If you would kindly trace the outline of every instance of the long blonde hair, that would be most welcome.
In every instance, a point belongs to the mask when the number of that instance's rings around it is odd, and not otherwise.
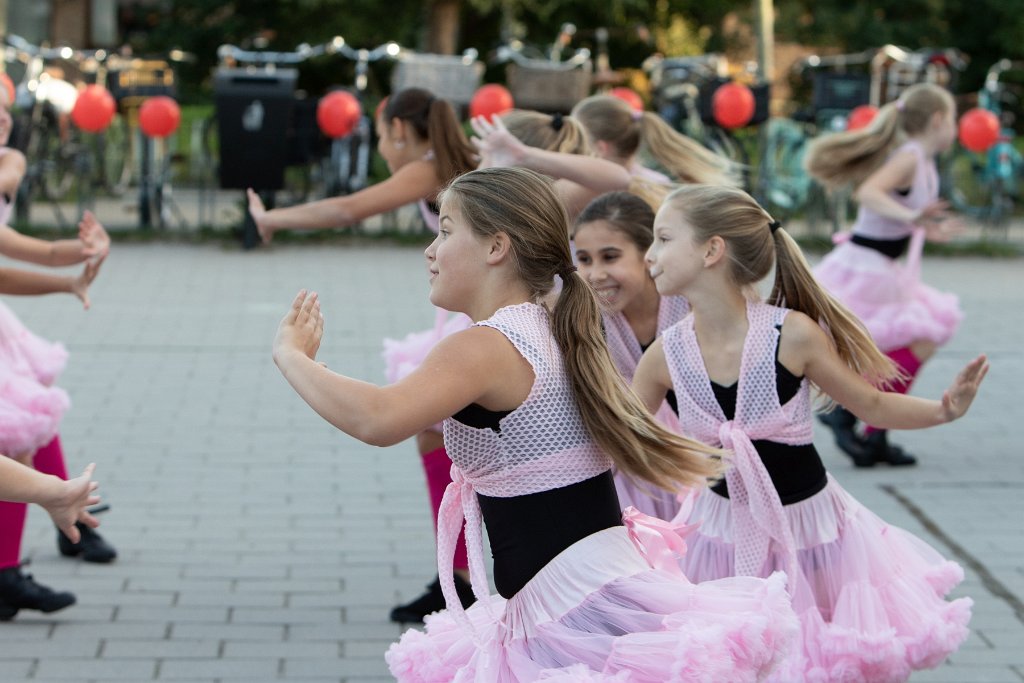
[[[525,145],[549,151],[572,154],[592,155],[592,150],[583,127],[575,118],[559,114],[551,115],[529,110],[512,110],[501,115],[501,120],[508,130]]]
[[[751,288],[775,269],[775,278],[768,303],[801,312],[821,324],[829,335],[840,358],[851,368],[877,387],[899,376],[897,368],[877,347],[859,319],[825,290],[816,280],[799,246],[750,195],[736,188],[705,185],[685,185],[674,191],[666,201],[693,229],[695,242],[703,243],[717,235],[727,243],[729,278],[740,288]]]
[[[632,158],[641,148],[681,182],[736,186],[740,184],[735,167],[730,161],[674,130],[660,117],[650,112],[637,112],[622,99],[607,95],[595,95],[582,100],[573,108],[572,116],[580,121],[593,139],[607,142],[619,157],[625,159]]]
[[[814,140],[809,147],[804,163],[807,173],[831,190],[851,183],[855,188],[882,165],[892,150],[906,138],[924,132],[935,114],[955,111],[955,103],[950,93],[941,87],[933,84],[917,84],[908,88],[898,99],[883,106],[868,127],[859,130],[829,134]]]
[[[670,432],[656,422],[639,399],[625,383],[611,359],[602,330],[602,316],[594,292],[574,270],[567,235],[567,214],[549,180],[528,169],[509,167],[476,170],[456,178],[443,193],[443,200],[454,204],[476,234],[486,237],[502,232],[509,236],[516,273],[537,301],[552,290],[555,276],[561,275],[564,287],[551,314],[551,331],[562,353],[580,414],[591,436],[623,472],[668,490],[676,490],[681,486],[706,484],[708,478],[722,475],[722,461],[707,457],[721,455],[721,451]]]

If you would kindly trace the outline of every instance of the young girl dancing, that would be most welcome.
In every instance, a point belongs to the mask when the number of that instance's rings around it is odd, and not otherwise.
[[[593,95],[582,100],[572,109],[572,117],[580,122],[586,131],[591,147],[599,157],[618,163],[629,171],[633,179],[629,189],[647,200],[656,211],[676,182],[718,184],[736,186],[740,184],[731,162],[671,128],[660,116],[650,112],[637,111],[620,98],[608,95]],[[640,164],[641,153],[670,173],[671,177]]]
[[[593,288],[601,305],[605,336],[613,362],[626,381],[630,383],[641,356],[659,334],[682,319],[690,311],[686,299],[674,296],[661,297],[645,265],[645,254],[653,239],[654,212],[645,200],[627,191],[603,194],[589,203],[577,219],[572,234],[579,273]],[[651,485],[639,484],[625,474],[617,473],[615,479],[617,493],[623,509],[631,505],[645,513],[666,520],[673,519],[680,506],[675,494]],[[675,397],[671,392],[656,414],[659,421],[673,431],[678,431],[678,422],[672,406]]]
[[[439,523],[439,567],[449,566],[456,538],[465,520],[473,587],[478,601],[464,613],[449,580],[443,584],[449,610],[426,618],[426,633],[410,630],[386,655],[393,674],[401,681],[753,681],[765,674],[781,655],[795,624],[779,574],[767,580],[742,577],[695,586],[680,573],[676,554],[685,548],[670,525],[628,510],[624,527],[610,471],[614,463],[628,474],[667,488],[702,483],[720,469],[707,448],[662,429],[625,387],[606,350],[597,300],[572,265],[565,208],[547,180],[524,168],[490,168],[457,177],[442,197],[440,235],[426,251],[433,304],[468,314],[477,324],[440,341],[420,367],[399,383],[381,388],[331,372],[315,360],[324,325],[317,295],[301,292],[279,327],[273,358],[289,383],[320,415],[348,434],[374,445],[390,445],[445,417],[445,443],[454,464]],[[488,597],[480,521],[486,523],[495,564],[494,580],[501,597]],[[565,282],[554,311],[536,302],[551,290],[556,274]]]
[[[892,382],[890,390],[905,394],[925,361],[953,335],[962,316],[955,295],[942,293],[920,282],[920,264],[924,239],[946,241],[956,230],[957,224],[950,219],[945,202],[938,199],[939,181],[935,158],[950,147],[956,135],[955,105],[949,92],[935,85],[923,84],[909,87],[898,100],[883,107],[869,129],[821,137],[810,146],[806,163],[811,175],[830,188],[852,183],[859,208],[851,239],[838,245],[815,269],[815,275],[825,288],[863,321],[877,346],[898,366],[901,375]],[[873,423],[866,427],[864,439],[854,432],[856,418],[844,407],[821,417],[835,432],[837,443],[860,467],[869,467],[880,461],[895,465],[913,465],[917,459],[888,443],[886,431]],[[907,253],[906,264],[897,260]]]
[[[983,355],[968,363],[938,402],[878,390],[875,385],[895,375],[891,361],[878,351],[857,319],[817,285],[795,241],[748,195],[738,189],[695,185],[676,189],[656,217],[654,242],[646,257],[660,294],[686,296],[693,313],[657,338],[637,367],[633,386],[650,409],[658,409],[668,390],[675,390],[683,434],[735,452],[724,481],[699,495],[692,510],[682,512],[675,522],[699,522],[681,566],[690,580],[701,581],[731,576],[763,576],[784,569],[802,629],[802,650],[774,675],[773,681],[905,681],[914,669],[935,667],[966,638],[971,602],[967,597],[947,602],[943,598],[964,576],[961,568],[906,531],[888,525],[854,500],[828,475],[812,443],[811,385],[874,425],[904,428],[923,428],[952,421],[966,413],[989,366]],[[752,288],[774,268],[776,276],[768,304],[757,300]]]

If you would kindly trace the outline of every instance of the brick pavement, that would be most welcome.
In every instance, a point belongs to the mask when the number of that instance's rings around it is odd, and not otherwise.
[[[85,314],[70,297],[8,300],[28,325],[49,338],[66,340],[73,355],[62,381],[74,400],[62,432],[72,470],[96,459],[103,492],[114,509],[104,517],[104,531],[122,553],[113,566],[94,566],[58,557],[52,532],[40,510],[32,510],[25,548],[39,581],[76,592],[80,604],[51,616],[24,614],[0,627],[0,681],[243,681],[365,682],[389,680],[381,655],[400,630],[385,619],[394,602],[416,595],[433,573],[433,542],[420,470],[411,443],[378,450],[335,432],[298,399],[273,367],[269,349],[277,322],[299,287],[316,288],[324,303],[328,325],[321,360],[354,376],[381,381],[380,338],[430,325],[419,250],[385,246],[281,246],[244,253],[226,246],[153,244],[119,245],[93,290],[94,309]],[[1024,374],[1019,338],[1023,327],[1024,271],[1021,261],[927,260],[926,278],[960,293],[968,316],[962,332],[927,366],[914,393],[936,397],[962,362],[980,349],[991,353],[993,370],[970,416],[956,424],[896,437],[923,460],[915,470],[854,471],[821,432],[819,445],[828,467],[853,494],[892,523],[907,527],[949,555],[946,538],[970,567],[958,593],[976,600],[972,637],[946,666],[913,676],[914,683],[1024,683],[1024,538],[1024,461],[1011,433],[1012,421],[1024,418],[1017,396]]]

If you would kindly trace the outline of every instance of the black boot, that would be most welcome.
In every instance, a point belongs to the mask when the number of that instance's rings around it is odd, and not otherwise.
[[[56,592],[35,582],[31,574],[23,574],[19,566],[0,569],[0,622],[12,619],[20,609],[32,609],[47,613],[53,612],[69,606],[76,602],[75,596],[68,592]]]
[[[390,620],[399,623],[422,623],[426,615],[445,609],[446,605],[438,577],[434,581],[427,586],[427,591],[416,599],[408,603],[394,607],[390,613]],[[454,577],[456,590],[463,608],[467,608],[474,603],[476,599],[469,584],[457,574]]]
[[[887,430],[876,430],[864,437],[863,443],[868,450],[873,461],[887,463],[892,466],[906,466],[915,465],[917,461],[916,457],[907,453],[900,447],[889,443],[887,437]]]
[[[857,419],[852,413],[840,406],[836,406],[831,412],[818,414],[818,420],[832,429],[837,447],[851,458],[857,467],[872,467],[875,463],[875,458],[862,440],[856,433],[854,429]]]
[[[61,554],[70,557],[81,555],[84,561],[96,563],[111,563],[117,556],[116,550],[91,528],[78,521],[76,525],[82,537],[78,543],[73,543],[58,529],[58,547]]]

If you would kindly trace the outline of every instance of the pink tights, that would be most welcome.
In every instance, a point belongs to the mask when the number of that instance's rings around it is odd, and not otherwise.
[[[917,358],[909,347],[903,347],[885,353],[898,367],[902,372],[904,377],[894,381],[888,391],[901,394],[907,394],[922,365],[921,360]],[[868,425],[865,429],[865,433],[869,434],[880,430]]]
[[[16,566],[20,564],[21,545],[27,514],[27,505],[23,503],[0,502],[0,569]],[[55,436],[51,442],[37,451],[33,457],[33,466],[40,472],[57,476],[67,480],[67,473],[59,438]]]
[[[438,513],[445,490],[451,482],[450,471],[452,464],[443,447],[421,454],[422,463],[428,487],[436,533]],[[468,569],[468,561],[464,533],[461,533],[457,542],[453,568],[463,570]]]

